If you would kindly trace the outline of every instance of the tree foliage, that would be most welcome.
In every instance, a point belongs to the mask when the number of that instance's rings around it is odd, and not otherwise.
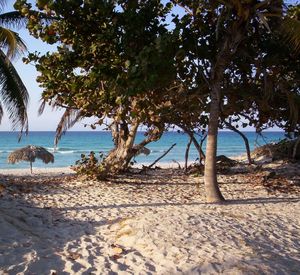
[[[104,118],[110,118],[114,122],[110,125],[117,150],[112,151],[113,159],[123,159],[128,152],[124,156],[120,156],[122,150],[131,150],[129,156],[133,156],[135,152],[134,147],[134,138],[139,125],[143,124],[148,127],[147,136],[137,147],[145,146],[149,142],[159,138],[165,125],[161,120],[159,112],[164,112],[171,104],[161,92],[168,93],[167,87],[173,86],[176,72],[173,58],[176,52],[177,43],[173,34],[168,30],[163,22],[170,8],[156,1],[72,1],[67,3],[63,1],[49,1],[37,2],[37,6],[42,13],[50,15],[58,19],[51,22],[47,22],[31,15],[31,5],[25,1],[17,1],[15,6],[29,18],[28,28],[33,35],[49,43],[59,43],[56,52],[40,56],[36,53],[30,54],[26,62],[35,61],[40,75],[37,79],[44,91],[42,95],[43,100],[53,106],[67,108],[58,128],[58,136],[81,117],[93,116],[98,119],[96,123],[103,124]],[[106,162],[113,163],[112,157]],[[128,160],[126,156],[125,167]],[[113,154],[117,152],[118,156]]]
[[[299,24],[299,9],[297,5],[285,6],[283,1],[233,0],[228,1],[206,0],[173,0],[164,4],[159,0],[145,1],[132,0],[106,1],[36,1],[39,12],[56,18],[53,22],[46,22],[39,16],[31,16],[31,5],[24,0],[18,0],[15,5],[28,19],[28,27],[32,35],[49,43],[57,43],[57,51],[40,56],[36,53],[30,54],[26,62],[34,61],[40,74],[38,80],[44,91],[42,95],[44,101],[55,107],[66,108],[66,112],[59,126],[60,132],[66,129],[79,119],[88,116],[96,116],[100,125],[107,117],[112,119],[111,129],[116,147],[107,159],[112,165],[128,164],[128,156],[132,156],[134,152],[151,141],[158,139],[165,128],[174,124],[191,133],[196,129],[203,129],[208,126],[205,179],[209,201],[220,201],[222,197],[218,189],[216,173],[217,128],[230,122],[234,127],[253,125],[259,131],[267,127],[278,126],[287,131],[299,131],[299,78],[298,37],[295,26]],[[134,138],[138,127],[142,124],[149,128],[148,135],[134,150]],[[166,21],[171,15],[172,27],[167,25]],[[181,14],[173,14],[174,8],[181,9]]]
[[[0,110],[0,122],[2,118],[5,109],[12,124],[12,128],[15,129],[19,128],[23,133],[23,130],[28,131],[28,125],[27,110],[26,112],[29,97],[28,92],[25,86],[13,65],[11,60],[25,53],[26,49],[25,43],[23,41],[17,33],[10,28],[14,28],[26,25],[26,20],[18,11],[3,13],[5,2],[4,0],[0,9],[0,82],[0,95],[1,99]]]
[[[239,120],[241,115],[247,118],[249,124],[254,124],[259,130],[265,125],[271,126],[275,124],[290,130],[295,130],[299,125],[299,109],[298,105],[299,95],[299,62],[291,53],[288,46],[283,44],[280,40],[286,21],[292,19],[287,17],[288,11],[285,7],[283,1],[242,1],[238,0],[224,1],[177,1],[172,1],[187,11],[185,16],[176,22],[176,26],[182,34],[183,49],[194,53],[194,58],[201,65],[204,88],[209,94],[209,114],[207,147],[205,167],[205,184],[208,201],[213,202],[221,201],[224,199],[218,187],[216,172],[216,160],[218,128],[221,122],[227,118]],[[289,37],[297,38],[294,30],[290,30]],[[190,46],[190,41],[194,42],[194,49]],[[282,64],[282,70],[276,68]],[[297,24],[297,18],[293,18]],[[246,121],[243,126],[247,126]],[[275,114],[274,109],[278,110]]]

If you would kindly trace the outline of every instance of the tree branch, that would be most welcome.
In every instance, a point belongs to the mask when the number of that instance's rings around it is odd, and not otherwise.
[[[149,169],[153,166],[160,160],[165,156],[172,150],[175,145],[176,147],[176,143],[174,143],[171,147],[158,158],[151,164],[148,166],[143,166],[147,169]]]

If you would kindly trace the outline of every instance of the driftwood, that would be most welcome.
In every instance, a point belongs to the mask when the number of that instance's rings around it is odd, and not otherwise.
[[[176,143],[174,143],[171,147],[158,158],[152,163],[148,166],[143,166],[143,170],[150,169],[160,160],[165,156],[172,150],[175,145],[176,147]]]
[[[229,158],[224,155],[220,155],[216,157],[217,163],[228,164],[234,164],[238,162],[234,160]]]
[[[187,171],[185,171],[185,173],[190,175],[191,174],[199,174],[204,175],[204,166],[203,164],[199,164],[193,163],[195,164],[190,164],[192,165],[188,166]]]
[[[181,166],[179,162],[173,159],[172,161],[178,165],[178,169],[181,169]]]

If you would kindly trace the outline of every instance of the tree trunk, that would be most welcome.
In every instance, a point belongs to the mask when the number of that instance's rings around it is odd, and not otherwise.
[[[250,147],[248,139],[244,134],[229,123],[228,122],[224,122],[227,128],[235,132],[240,135],[243,139],[245,144],[247,156],[248,162],[249,165],[253,163],[251,156]]]
[[[207,198],[207,202],[220,202],[224,200],[219,188],[217,180],[216,162],[217,142],[219,119],[219,115],[221,103],[221,92],[224,75],[226,68],[230,62],[232,57],[236,52],[245,34],[246,27],[247,23],[242,20],[237,20],[229,27],[227,36],[224,40],[215,59],[215,62],[212,64],[209,81],[210,95],[211,102],[210,103],[210,110],[208,128],[208,133],[206,151],[205,169],[204,176],[206,194]]]
[[[158,158],[148,166],[144,167],[147,169],[151,168],[152,167],[160,160],[165,156],[172,150],[175,145],[176,147],[176,143],[174,143],[171,147]]]
[[[135,155],[136,151],[133,150],[134,142],[139,124],[137,120],[132,122],[129,130],[127,122],[123,122],[118,125],[115,123],[113,123],[112,134],[115,145],[115,148],[109,152],[108,156],[104,159],[103,164],[106,173],[116,173],[124,171],[127,169],[130,162]]]
[[[190,146],[192,142],[192,138],[191,137],[187,145],[185,153],[185,163],[184,170],[187,171],[188,165],[188,161]]]
[[[206,148],[206,154],[204,176],[205,188],[206,194],[206,198],[207,202],[212,203],[224,201],[224,198],[221,193],[218,185],[217,178],[216,162],[217,146],[217,141],[219,118],[219,101],[220,83],[214,83],[212,86],[211,94],[210,113],[208,127],[208,132]]]
[[[138,144],[135,145],[134,143],[138,128],[139,124],[139,120],[137,119],[131,122],[130,131],[126,122],[113,122],[110,128],[112,132],[112,135],[115,146],[115,148],[109,152],[108,156],[104,159],[103,163],[102,163],[105,169],[105,173],[112,174],[120,172],[127,170],[129,165],[131,161],[145,146],[151,142],[158,140],[162,136],[163,131],[157,131],[149,132],[146,138]]]
[[[202,164],[202,160],[204,160],[205,162],[205,155],[202,148],[203,148],[203,144],[205,140],[207,137],[207,132],[203,137],[202,135],[199,145],[199,147],[202,154],[202,159],[200,157],[200,164]]]
[[[132,152],[132,146],[129,145],[125,143],[119,143],[116,148],[113,149],[104,160],[103,164],[105,168],[105,172],[110,173],[116,173],[124,171],[127,169],[130,162],[134,155]]]
[[[180,127],[182,128],[184,132],[188,134],[192,141],[195,147],[198,152],[199,156],[199,161],[201,166],[202,162],[202,160],[205,160],[205,155],[202,149],[202,145],[205,139],[206,138],[202,138],[200,144],[199,144],[194,135],[194,132],[190,130],[184,126],[182,126],[182,125],[178,127]]]
[[[297,153],[298,149],[297,151],[299,144],[300,146],[300,135],[299,135],[294,145],[292,154],[292,158],[295,159],[297,158]]]

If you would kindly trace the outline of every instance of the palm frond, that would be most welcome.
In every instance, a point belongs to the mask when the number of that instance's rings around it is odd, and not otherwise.
[[[269,31],[267,32],[271,32],[271,30],[267,21],[267,19],[264,14],[257,11],[256,14],[258,16],[260,23]]]
[[[11,11],[13,12],[9,12],[0,14],[0,24],[2,27],[9,28],[19,29],[25,27],[28,21],[28,19],[20,14],[20,12],[16,11]]]
[[[300,52],[300,21],[296,19],[288,17],[285,17],[282,22],[280,29],[281,32],[287,43],[289,43],[292,47],[296,54],[299,54]]]
[[[55,21],[59,20],[60,18],[56,16],[50,15],[40,12],[34,10],[30,10],[29,13],[29,14],[37,17],[38,19],[47,24],[50,24],[54,22]]]
[[[27,108],[29,97],[28,91],[25,86],[13,65],[7,58],[3,51],[0,50],[0,95],[2,103],[8,113],[8,117],[12,124],[12,129],[14,130],[20,128],[21,133],[25,130],[26,134],[28,131],[28,125]]]
[[[7,1],[5,0],[0,0],[0,11],[1,13],[4,9],[7,3]]]
[[[25,44],[24,42],[17,33],[10,30],[6,28],[0,27],[0,46],[2,50],[7,50],[7,55],[6,53],[7,58],[13,59],[13,58],[21,55],[25,53],[27,49]]]
[[[81,111],[76,109],[73,109],[69,108],[71,109],[66,109],[66,110],[61,118],[56,130],[55,141],[54,140],[55,147],[56,147],[62,135],[65,134],[66,131],[72,127],[79,121],[84,118],[84,117]]]
[[[4,112],[3,111],[3,109],[1,103],[0,104],[0,125],[3,117]]]
[[[1,14],[0,15],[0,25],[3,27],[9,28],[20,29],[26,27],[26,26],[28,22],[28,18],[24,16],[18,11],[11,11],[13,12],[8,12]],[[53,16],[42,13],[34,10],[30,10],[29,13],[30,16],[33,16],[46,23],[51,23],[56,20],[58,20],[58,18]]]
[[[46,100],[41,100],[41,103],[38,109],[38,114],[40,117],[43,113],[46,105]]]

